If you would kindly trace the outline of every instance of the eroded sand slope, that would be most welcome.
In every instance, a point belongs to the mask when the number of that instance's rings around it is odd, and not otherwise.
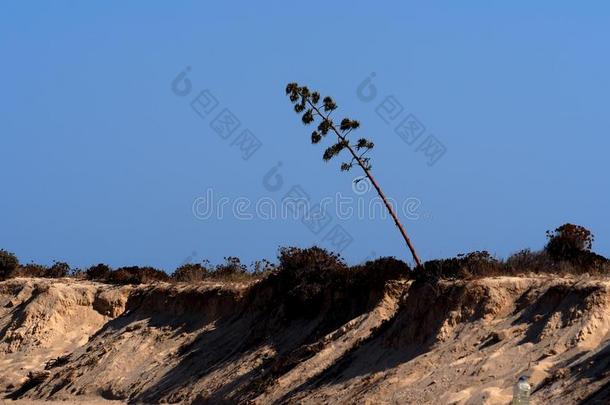
[[[286,293],[280,285],[264,281],[253,285],[229,283],[203,283],[191,286],[162,284],[120,287],[76,280],[15,279],[0,283],[0,391],[22,401],[67,400],[80,402],[107,401],[142,403],[361,403],[498,404],[510,402],[512,384],[519,375],[527,374],[536,387],[532,398],[538,403],[610,403],[610,280],[589,278],[554,278],[537,276],[485,278],[480,280],[417,284],[407,281],[391,281],[365,295],[353,296],[331,288],[323,292],[321,302],[310,302],[299,296],[308,286]],[[29,372],[36,372],[38,382],[22,388]]]

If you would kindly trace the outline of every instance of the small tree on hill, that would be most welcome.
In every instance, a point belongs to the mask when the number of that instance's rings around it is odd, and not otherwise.
[[[45,272],[45,277],[52,278],[60,278],[67,277],[69,274],[71,269],[68,263],[62,262],[54,261],[53,265]]]
[[[85,274],[87,279],[92,280],[102,280],[106,278],[110,273],[112,271],[110,267],[105,264],[102,263],[95,265],[86,270]]]
[[[582,226],[567,223],[551,231],[547,231],[548,244],[545,246],[545,250],[553,260],[567,260],[569,261],[577,259],[585,252],[590,252],[594,238],[593,234],[589,230]]]
[[[15,254],[2,249],[0,249],[0,280],[2,280],[10,277],[12,273],[16,270],[19,265],[19,261]]]
[[[327,96],[322,99],[318,92],[312,92],[305,86],[300,86],[296,83],[289,83],[286,88],[286,93],[294,105],[294,109],[297,114],[302,114],[302,122],[307,125],[319,120],[318,128],[311,133],[311,142],[316,145],[331,131],[336,137],[336,142],[326,149],[323,155],[323,161],[329,161],[345,150],[349,152],[350,159],[341,164],[341,171],[349,171],[355,165],[360,166],[382,200],[400,232],[412,255],[417,267],[421,267],[421,262],[412,243],[398,217],[394,209],[371,173],[370,157],[364,157],[374,146],[373,142],[365,138],[360,138],[354,143],[347,137],[360,126],[359,122],[348,118],[343,118],[338,126],[330,116],[337,106],[331,97]]]

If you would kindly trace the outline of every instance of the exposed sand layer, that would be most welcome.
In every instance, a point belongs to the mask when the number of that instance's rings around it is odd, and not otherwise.
[[[492,404],[508,404],[518,375],[526,374],[534,386],[533,403],[580,404],[610,404],[610,280],[591,278],[500,277],[469,281],[442,282],[436,285],[393,281],[366,296],[348,296],[339,289],[324,291],[322,302],[308,302],[300,297],[303,287],[292,295],[273,284],[202,283],[195,285],[158,284],[121,287],[76,280],[16,279],[0,283],[0,393],[20,400],[3,399],[0,403],[27,404],[47,400],[75,403],[247,403]]]

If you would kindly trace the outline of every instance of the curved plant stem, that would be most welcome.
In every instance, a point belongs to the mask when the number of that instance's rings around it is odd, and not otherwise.
[[[324,120],[328,121],[332,130],[340,140],[345,142],[346,146],[353,158],[362,169],[382,200],[387,209],[394,221],[396,226],[399,230],[409,249],[417,267],[422,265],[421,261],[404,227],[400,221],[394,209],[386,197],[381,188],[366,165],[354,150],[347,140],[345,136],[338,131],[331,120],[323,115],[318,108],[311,101],[307,100],[307,102],[312,109]]]

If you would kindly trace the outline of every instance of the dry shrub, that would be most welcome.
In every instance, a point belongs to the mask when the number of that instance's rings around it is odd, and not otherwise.
[[[130,267],[123,267],[109,273],[104,281],[113,284],[140,284],[156,282],[167,282],[171,281],[170,277],[165,272],[151,267],[144,267],[132,266]]]
[[[54,262],[51,267],[33,263],[29,263],[18,267],[12,271],[9,277],[23,277],[42,278],[40,277],[49,278],[61,278],[70,276],[71,272],[70,266],[66,263],[62,262]]]
[[[230,256],[231,257],[225,257],[225,263],[217,265],[209,272],[208,277],[213,280],[221,281],[241,281],[246,280],[251,278],[249,273],[247,267],[241,263],[239,258]]]
[[[404,262],[393,257],[381,257],[374,260],[367,261],[365,264],[351,267],[348,275],[358,284],[368,284],[374,287],[381,287],[389,280],[401,279],[408,276],[411,272],[410,267]]]
[[[172,280],[179,282],[217,281],[236,282],[242,282],[256,280],[263,278],[273,270],[274,266],[267,260],[256,261],[253,265],[253,269],[249,271],[246,266],[242,264],[239,258],[235,257],[225,257],[225,262],[214,266],[210,266],[209,262],[205,261],[201,264],[185,264],[179,267],[172,275]]]
[[[424,263],[422,267],[416,269],[413,275],[415,279],[465,279],[475,277],[497,276],[504,273],[502,263],[492,256],[486,251],[477,251],[465,254],[460,254],[455,258],[432,260]]]
[[[544,251],[533,252],[529,249],[524,249],[515,253],[508,257],[504,264],[505,269],[509,273],[514,274],[526,272],[542,273],[546,272],[550,272],[554,269],[555,264],[548,254]]]
[[[12,253],[5,250],[0,250],[0,280],[6,279],[12,276],[12,273],[17,269],[19,265],[19,261],[15,254]]]
[[[368,294],[372,291],[380,291],[388,280],[407,277],[417,280],[462,279],[530,273],[610,275],[610,260],[591,251],[594,235],[584,227],[571,224],[565,224],[552,231],[547,232],[548,242],[543,251],[536,252],[526,249],[516,252],[503,262],[495,258],[486,251],[477,251],[446,259],[431,260],[413,271],[403,262],[390,257],[382,258],[352,267],[347,266],[340,256],[315,246],[307,249],[292,247],[280,248],[277,266],[265,260],[256,262],[251,272],[237,257],[226,257],[224,263],[214,266],[205,261],[201,264],[186,264],[180,267],[169,277],[165,272],[149,267],[125,267],[112,271],[107,265],[99,264],[90,268],[85,272],[86,278],[116,284],[137,284],[161,281],[196,282],[207,280],[214,281],[243,282],[264,279],[260,288],[269,288],[284,301],[289,314],[303,315],[314,314],[327,302],[341,302],[347,295]],[[34,264],[20,266],[16,255],[0,249],[0,280],[12,277],[66,277],[71,273],[68,263],[56,262],[49,268]],[[79,276],[80,272],[74,272],[72,276]]]
[[[504,261],[500,261],[492,257],[486,252],[475,252],[453,258],[427,261],[422,268],[417,269],[412,275],[416,280],[459,279],[464,279],[497,276],[515,276],[528,273],[567,275],[580,275],[584,274],[597,275],[610,275],[610,261],[603,256],[587,251],[583,251],[574,256],[569,260],[554,260],[546,250],[533,252],[527,248],[511,255]]]
[[[546,250],[535,252],[525,249],[514,254],[509,257],[504,264],[507,273],[520,273],[529,272],[536,273],[569,274],[578,275],[587,273],[594,275],[609,275],[610,267],[608,260],[604,257],[593,252],[583,251],[573,256],[571,260],[560,259],[555,261]]]
[[[108,265],[100,263],[91,267],[85,271],[85,277],[90,280],[104,280],[111,273],[112,269]]]
[[[278,256],[279,266],[265,278],[253,291],[254,295],[264,291],[271,291],[272,306],[282,306],[288,318],[292,319],[301,317],[310,318],[320,313],[323,308],[333,308],[333,316],[340,318],[348,312],[359,313],[369,304],[369,298],[373,293],[382,294],[386,282],[390,279],[405,277],[410,269],[405,263],[392,258],[383,258],[358,266],[348,267],[340,256],[315,246],[305,249],[293,247],[281,248]]]
[[[70,273],[70,267],[67,263],[63,262],[57,262],[56,260],[50,268],[48,268],[43,277],[52,278],[60,278],[67,277]]]
[[[547,231],[548,242],[544,249],[554,261],[568,261],[572,262],[580,260],[583,253],[591,251],[594,236],[589,230],[582,226],[567,223],[551,231]]]
[[[201,264],[193,264],[189,263],[181,266],[172,274],[172,280],[179,282],[196,282],[203,281],[208,275],[208,269]]]
[[[572,262],[580,267],[590,273],[595,274],[599,274],[606,275],[610,274],[610,260],[601,255],[597,254],[593,252],[582,252],[577,259]]]
[[[29,263],[24,266],[20,266],[13,274],[12,277],[32,277],[36,278],[41,277],[45,277],[46,273],[47,273],[48,269],[47,267],[42,265],[33,263]]]

